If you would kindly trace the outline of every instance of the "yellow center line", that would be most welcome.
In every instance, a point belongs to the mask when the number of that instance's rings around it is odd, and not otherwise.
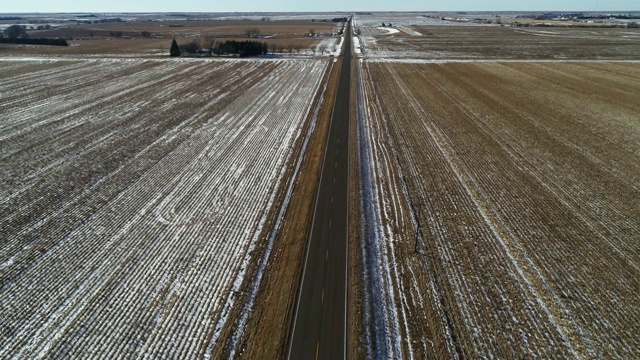
[[[318,359],[319,349],[319,341],[317,342],[316,353],[316,360]]]
[[[329,230],[331,228],[332,222],[330,218],[329,222],[329,226],[328,224]]]
[[[327,262],[328,258],[328,251],[329,253],[328,248],[326,251],[325,262]]]
[[[334,198],[332,195],[331,199],[331,203],[334,203]]]
[[[322,294],[322,305],[324,302],[324,296],[325,290],[323,287]]]

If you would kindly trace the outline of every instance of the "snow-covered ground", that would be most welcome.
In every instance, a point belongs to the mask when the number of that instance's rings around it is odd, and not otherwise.
[[[383,27],[378,27],[376,28],[382,31],[386,32],[387,35],[395,34],[400,32],[401,31],[395,28]]]
[[[316,55],[321,55],[336,57],[340,55],[344,38],[342,35],[340,38],[334,37],[328,38],[323,40],[316,45]]]
[[[354,38],[353,36],[353,42],[354,52],[357,54],[361,54],[360,44],[359,37],[355,36]]]

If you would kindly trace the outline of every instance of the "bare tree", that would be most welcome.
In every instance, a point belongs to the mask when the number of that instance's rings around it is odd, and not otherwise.
[[[311,28],[310,30],[309,28],[309,36],[311,37],[315,37],[316,35],[315,29]]]
[[[260,31],[259,29],[254,27],[255,28],[249,28],[245,29],[245,35],[249,38],[255,38],[259,36],[260,35]]]
[[[206,35],[199,38],[201,48],[210,50],[209,51],[209,53],[212,53],[214,49],[216,40],[215,40],[214,36],[210,35]]]
[[[318,49],[321,53],[323,56],[326,50],[327,52],[327,45],[325,44],[321,44],[317,47]]]
[[[26,26],[22,25],[12,25],[8,27],[3,31],[5,35],[9,38],[14,39],[21,38],[25,38],[29,37],[26,30]]]

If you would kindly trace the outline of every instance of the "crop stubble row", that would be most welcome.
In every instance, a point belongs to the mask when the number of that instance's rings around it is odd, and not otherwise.
[[[1,114],[2,180],[0,214],[2,230],[1,279],[2,355],[10,357],[112,355],[190,357],[211,352],[241,283],[248,262],[265,224],[309,110],[307,104],[314,98],[326,67],[325,61],[148,61],[119,59],[66,61],[0,61],[0,72],[3,76]]]
[[[363,92],[369,124],[360,133],[360,143],[369,143],[377,176],[369,185],[381,194],[378,207],[363,216],[367,225],[377,216],[388,220],[377,225],[387,235],[377,237],[364,233],[365,290],[378,280],[392,284],[381,304],[371,300],[365,313],[377,322],[367,325],[369,351],[386,354],[415,354],[432,357],[458,354],[465,357],[492,356],[516,357],[531,353],[543,356],[578,356],[633,357],[638,355],[638,303],[640,191],[638,187],[640,133],[637,120],[640,108],[637,97],[640,69],[636,64],[567,63],[405,64],[370,62],[363,65]],[[401,335],[395,342],[375,335],[383,321],[385,327]],[[381,257],[365,255],[373,248],[379,248],[387,258],[367,268],[367,261]],[[397,309],[385,315],[384,306]]]
[[[439,59],[515,59],[529,60],[534,59],[604,59],[637,60],[640,53],[640,30],[632,28],[581,29],[568,27],[540,28],[517,28],[493,26],[424,26],[397,27],[404,32],[386,36],[379,36],[379,29],[363,26],[361,39],[365,49],[364,54],[372,58],[401,59],[413,58],[430,60]],[[409,33],[423,36],[408,36]]]

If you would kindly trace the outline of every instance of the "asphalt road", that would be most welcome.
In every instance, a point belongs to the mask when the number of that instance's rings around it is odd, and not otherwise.
[[[292,332],[289,340],[288,359],[346,359],[346,301],[347,285],[346,278],[347,256],[348,178],[349,166],[348,145],[351,66],[351,21],[349,21],[345,34],[342,65],[325,154],[310,237],[294,316]]]

